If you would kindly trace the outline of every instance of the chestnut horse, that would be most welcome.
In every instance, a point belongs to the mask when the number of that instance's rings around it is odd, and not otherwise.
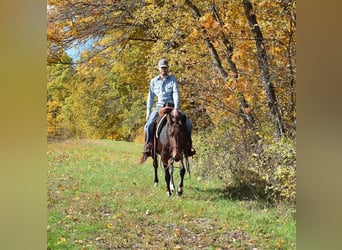
[[[183,192],[183,183],[186,170],[184,166],[183,159],[185,159],[187,170],[190,174],[188,157],[184,154],[186,143],[185,115],[172,107],[165,107],[159,110],[159,117],[157,121],[157,125],[155,129],[156,133],[154,140],[154,149],[152,154],[154,170],[155,170],[155,177],[154,182],[156,187],[158,184],[158,176],[157,172],[158,166],[158,155],[160,155],[161,161],[164,167],[165,173],[165,178],[167,189],[167,195],[171,197],[171,192],[173,192],[175,188],[173,178],[174,162],[179,162],[180,174],[180,182],[176,193],[180,196]]]

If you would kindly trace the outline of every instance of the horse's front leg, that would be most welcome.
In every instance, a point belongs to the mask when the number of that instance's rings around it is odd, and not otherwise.
[[[177,192],[178,196],[181,196],[183,193],[183,184],[185,173],[186,171],[184,167],[183,160],[181,160],[180,163],[180,181]]]
[[[170,189],[172,193],[175,189],[174,181],[173,176],[174,167],[173,166],[174,161],[173,159],[169,159],[168,164],[168,170],[170,174]]]
[[[165,173],[165,177],[167,192],[167,194],[170,198],[171,194],[171,189],[170,187],[171,177],[169,169],[170,167],[169,165],[165,165],[164,163]]]
[[[156,154],[153,158],[153,164],[155,176],[154,179],[154,186],[157,187],[158,185],[159,180],[158,179],[158,158]]]

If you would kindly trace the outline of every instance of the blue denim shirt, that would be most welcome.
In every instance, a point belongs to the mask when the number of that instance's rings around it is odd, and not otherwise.
[[[151,80],[147,102],[147,115],[151,115],[150,114],[154,100],[154,97],[157,96],[156,109],[160,109],[166,102],[175,104],[175,108],[179,108],[179,102],[178,83],[175,77],[173,76],[168,75],[164,81],[162,79],[160,75]]]

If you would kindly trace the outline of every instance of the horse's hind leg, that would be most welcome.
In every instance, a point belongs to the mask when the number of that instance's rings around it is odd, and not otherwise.
[[[177,192],[178,196],[181,196],[183,193],[183,185],[185,173],[186,171],[184,167],[183,161],[181,161],[180,164],[180,181],[179,186]]]
[[[158,160],[156,155],[153,159],[153,164],[155,176],[154,179],[154,186],[157,187],[158,185],[159,180],[158,179]]]

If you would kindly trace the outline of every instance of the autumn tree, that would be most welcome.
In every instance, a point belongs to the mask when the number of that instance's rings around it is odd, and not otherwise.
[[[66,103],[65,102],[68,97],[72,94],[70,91],[70,85],[72,81],[75,71],[71,65],[72,59],[64,54],[60,60],[64,63],[51,65],[47,67],[47,134],[51,136],[61,136],[65,131],[65,122],[62,110]]]
[[[197,31],[201,34],[200,38],[204,41],[209,52],[213,63],[216,69],[220,75],[223,81],[222,85],[229,81],[236,86],[238,85],[238,81],[239,73],[236,64],[232,58],[234,47],[224,30],[225,24],[218,11],[217,7],[213,1],[210,5],[207,12],[202,16],[201,12],[196,5],[194,5],[192,1],[186,0],[185,3],[191,10],[197,23]],[[226,89],[228,90],[227,96],[235,96],[239,102],[240,112],[237,112],[238,116],[242,118],[247,126],[252,132],[253,143],[258,144],[258,139],[256,135],[255,122],[255,118],[253,112],[251,112],[249,105],[245,97],[244,91],[232,88],[228,86]],[[218,52],[219,42],[223,51],[221,55]],[[226,60],[227,64],[226,69],[223,64],[223,60]],[[228,99],[224,96],[218,99]],[[231,105],[226,105],[224,106],[228,107]],[[213,44],[216,43],[216,46]]]
[[[254,4],[254,12],[244,10],[252,4],[247,1],[212,1],[208,2],[188,0],[184,1],[101,1],[69,1],[65,2],[49,1],[48,16],[48,54],[49,62],[53,62],[58,55],[74,44],[81,44],[89,40],[93,41],[92,47],[82,59],[85,62],[98,56],[108,64],[128,64],[133,58],[131,50],[140,51],[139,72],[139,85],[136,80],[134,89],[143,94],[150,78],[157,74],[155,64],[160,57],[169,57],[172,72],[180,79],[182,93],[182,108],[199,119],[214,122],[218,114],[224,113],[240,117],[254,134],[258,133],[256,128],[260,123],[268,120],[264,113],[270,113],[278,135],[289,135],[294,126],[288,124],[295,124],[295,66],[294,62],[295,26],[295,17],[293,11],[294,1],[265,1]],[[259,27],[258,34],[246,28],[257,25],[263,29],[264,36]],[[265,9],[268,15],[260,15],[260,20],[256,24],[256,14]],[[123,73],[128,79],[136,76],[135,72]],[[290,73],[284,70],[284,67],[290,69]],[[286,95],[286,90],[290,90],[290,95]],[[281,75],[276,72],[281,68]],[[254,15],[254,22],[250,17]],[[196,121],[201,128],[201,123]],[[286,65],[282,64],[286,59]],[[288,85],[285,79],[289,79]]]
[[[253,12],[253,8],[251,2],[247,0],[244,0],[243,3],[245,14],[248,21],[249,26],[253,35],[257,49],[257,54],[258,64],[260,72],[261,81],[263,84],[268,105],[272,119],[276,127],[276,135],[278,138],[282,137],[285,133],[281,115],[279,109],[275,92],[274,85],[271,79],[268,62],[268,58],[264,42],[264,39],[261,30],[257,21],[256,16]]]

